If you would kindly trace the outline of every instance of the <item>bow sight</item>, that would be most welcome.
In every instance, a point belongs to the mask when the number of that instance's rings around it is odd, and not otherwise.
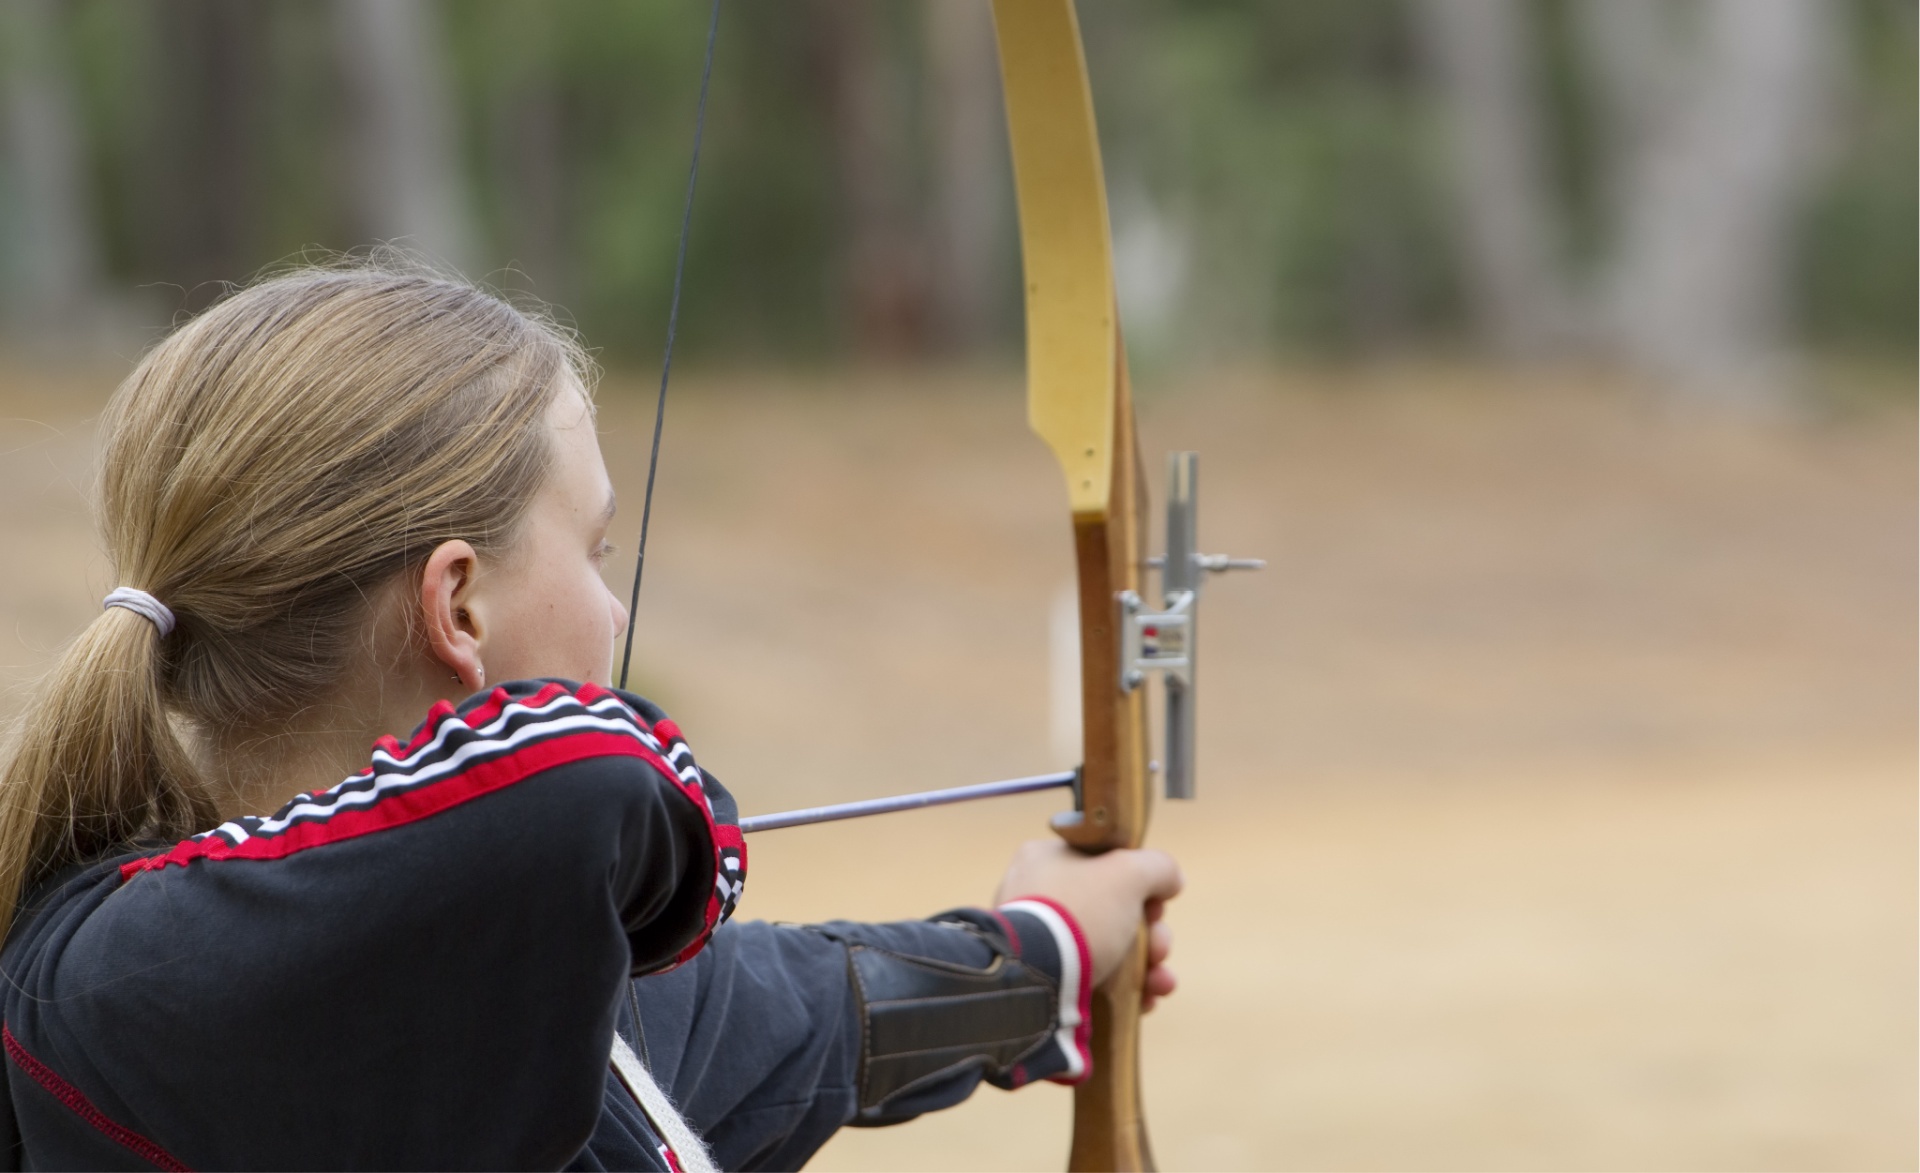
[[[1135,591],[1119,593],[1121,654],[1120,689],[1128,692],[1143,686],[1148,671],[1165,672],[1164,791],[1167,798],[1189,800],[1195,797],[1194,754],[1195,714],[1194,693],[1197,652],[1197,621],[1203,573],[1263,569],[1265,560],[1202,554],[1196,550],[1198,454],[1193,452],[1170,453],[1166,524],[1167,554],[1146,560],[1149,568],[1159,570],[1163,600],[1160,610],[1151,611]]]

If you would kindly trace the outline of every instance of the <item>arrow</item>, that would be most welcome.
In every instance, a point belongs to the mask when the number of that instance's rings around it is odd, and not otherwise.
[[[893,796],[742,818],[738,824],[743,834],[841,820],[1053,789],[1078,787],[1079,771],[1060,772]]]

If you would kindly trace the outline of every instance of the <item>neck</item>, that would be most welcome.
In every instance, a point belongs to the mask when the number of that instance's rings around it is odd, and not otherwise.
[[[328,789],[367,766],[372,743],[385,734],[405,737],[438,697],[462,695],[446,666],[420,648],[409,621],[399,577],[375,599],[368,646],[391,652],[355,664],[326,699],[269,728],[227,731],[196,741],[198,764],[223,819],[274,813],[296,794]]]
[[[370,743],[382,732],[335,710],[308,710],[301,725],[266,731],[237,732],[203,744],[201,767],[223,819],[272,814],[296,794],[327,789],[365,766]]]

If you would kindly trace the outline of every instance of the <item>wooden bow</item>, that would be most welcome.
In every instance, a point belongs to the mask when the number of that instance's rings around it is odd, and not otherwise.
[[[1149,758],[1143,689],[1123,689],[1118,605],[1122,592],[1139,592],[1145,495],[1116,302],[1107,201],[1094,113],[1073,0],[993,0],[994,19],[1014,163],[1025,283],[1029,422],[1052,448],[1066,476],[1076,554],[1082,679],[1083,761],[1079,810],[1055,816],[1052,829],[1078,850],[1094,853],[1143,843],[1150,811]],[[1140,1099],[1139,1019],[1147,936],[1141,932],[1130,960],[1093,995],[1091,1076],[1076,1088],[1070,1170],[1139,1170],[1153,1168]]]

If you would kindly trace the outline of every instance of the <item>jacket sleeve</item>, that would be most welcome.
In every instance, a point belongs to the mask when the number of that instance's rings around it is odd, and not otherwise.
[[[755,922],[725,926],[710,947],[681,971],[634,982],[643,1045],[650,1068],[708,1142],[720,1166],[730,1169],[798,1169],[842,1125],[888,1125],[961,1102],[984,1080],[1009,1089],[1043,1078],[1075,1083],[1088,1072],[1086,952],[1071,916],[1046,901],[1022,901],[996,910],[957,910],[926,921],[879,924],[831,923],[812,927]]]
[[[730,798],[696,765],[671,721],[638,698],[563,682],[521,682],[434,712],[408,745],[382,742],[370,768],[327,791],[299,796],[273,817],[244,819],[120,867],[120,884],[55,947],[36,948],[28,979],[49,996],[46,1011],[23,1025],[43,1061],[81,1089],[105,1115],[153,1138],[190,1166],[270,1168],[560,1168],[587,1142],[599,1115],[614,1019],[632,974],[668,970],[694,956],[737,899],[745,869]]]

